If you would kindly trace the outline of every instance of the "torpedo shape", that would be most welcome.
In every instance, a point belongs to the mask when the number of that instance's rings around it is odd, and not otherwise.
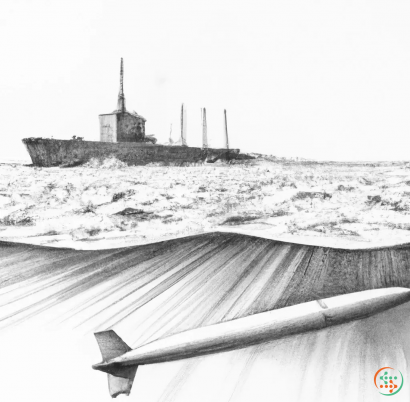
[[[94,333],[103,358],[103,362],[93,365],[93,369],[108,373],[109,392],[114,398],[120,394],[129,395],[138,366],[143,365],[178,360],[239,349],[310,331],[314,331],[368,317],[410,301],[410,289],[402,288],[390,288],[358,292],[309,302],[253,315],[178,333],[140,346],[133,350],[112,330]]]

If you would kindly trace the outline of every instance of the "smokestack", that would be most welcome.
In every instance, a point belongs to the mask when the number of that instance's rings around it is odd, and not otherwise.
[[[202,126],[203,124],[202,130],[203,148],[208,148],[207,133],[207,129],[206,112],[206,108],[203,108],[202,111]]]
[[[184,106],[184,104],[182,104],[181,111],[181,136],[182,144],[183,146],[187,146],[186,136],[187,134],[187,118],[186,109]]]
[[[227,114],[225,109],[224,111],[224,119],[225,133],[226,145],[226,149],[229,149],[228,131],[227,124]]]

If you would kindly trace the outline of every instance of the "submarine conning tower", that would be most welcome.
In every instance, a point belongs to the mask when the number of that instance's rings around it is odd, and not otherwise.
[[[100,142],[145,142],[145,125],[146,119],[135,112],[130,112],[126,110],[125,98],[124,94],[123,85],[124,68],[123,67],[123,60],[121,57],[120,78],[120,87],[118,96],[117,109],[108,114],[99,114],[100,128]]]

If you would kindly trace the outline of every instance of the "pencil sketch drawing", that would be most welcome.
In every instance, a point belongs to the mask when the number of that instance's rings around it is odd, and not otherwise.
[[[187,116],[186,110],[183,104],[181,110],[181,138],[179,142],[168,145],[154,145],[157,141],[154,135],[145,135],[145,124],[146,120],[135,112],[131,113],[126,110],[123,82],[123,60],[121,57],[120,78],[120,87],[118,98],[117,109],[110,114],[103,114],[99,116],[100,122],[100,142],[84,141],[82,137],[73,136],[72,140],[65,140],[34,138],[24,138],[23,141],[26,146],[34,165],[45,167],[62,165],[66,167],[81,165],[93,158],[102,159],[106,157],[114,157],[130,165],[146,165],[155,162],[180,166],[191,163],[207,162],[211,163],[219,160],[248,159],[253,157],[248,155],[239,155],[239,149],[229,149],[228,140],[226,110],[224,111],[225,121],[225,128],[226,148],[218,149],[213,149],[203,145],[202,148],[194,147],[188,147],[186,138]],[[206,123],[206,118],[204,113],[204,131]]]
[[[410,4],[403,2],[246,1],[212,0],[202,3],[184,0],[54,2],[50,0],[5,0],[0,6],[1,62],[0,199],[0,361],[1,399],[9,402],[109,401],[113,398],[143,402],[356,401],[410,401],[410,97]]]

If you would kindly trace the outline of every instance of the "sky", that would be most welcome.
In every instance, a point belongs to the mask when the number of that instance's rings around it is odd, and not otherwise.
[[[0,105],[1,109],[0,158],[28,158],[21,138],[34,137],[69,139],[74,135],[93,141],[99,141],[98,115],[115,110],[118,93],[120,58],[124,58],[124,88],[128,110],[136,111],[147,119],[146,132],[157,136],[160,143],[168,140],[172,123],[172,138],[178,140],[180,133],[180,110],[182,102],[187,107],[188,145],[201,146],[201,107],[207,107],[209,145],[217,148],[224,145],[223,110],[227,110],[230,146],[249,152],[327,160],[410,160],[410,1],[259,0],[247,1],[210,0],[203,2],[188,0],[107,1],[3,0],[0,4]]]

